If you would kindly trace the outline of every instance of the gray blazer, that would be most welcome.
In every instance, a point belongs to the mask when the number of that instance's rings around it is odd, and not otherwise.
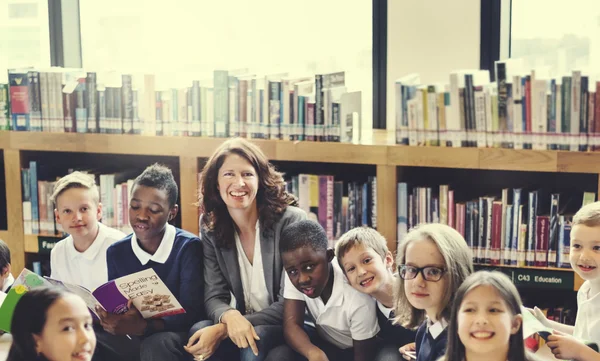
[[[218,324],[223,313],[231,309],[230,303],[231,299],[230,290],[237,300],[237,310],[244,314],[245,308],[244,295],[236,246],[228,249],[218,247],[214,238],[214,232],[207,232],[201,227],[201,237],[204,253],[204,278],[205,282],[204,303],[208,317]],[[284,277],[282,277],[283,267],[279,251],[280,235],[286,226],[300,220],[307,219],[304,211],[296,207],[288,206],[279,220],[273,225],[272,229],[260,229],[261,252],[266,285],[268,290],[270,306],[258,312],[244,316],[254,325],[280,325],[283,321],[283,293]]]

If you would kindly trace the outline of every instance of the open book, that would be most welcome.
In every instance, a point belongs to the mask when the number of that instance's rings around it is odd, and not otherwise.
[[[67,283],[46,277],[42,277],[25,268],[15,281],[0,308],[0,330],[9,332],[13,313],[17,303],[24,293],[36,287],[49,286],[62,287],[81,297],[95,317],[99,318],[94,308],[99,305],[108,312],[118,314],[127,312],[128,299],[131,299],[134,305],[144,318],[159,318],[184,313],[185,311],[178,301],[153,269],[148,269],[112,280],[100,286],[92,292],[81,286]]]
[[[536,355],[537,359],[542,360],[546,360],[546,359],[555,361],[557,360],[551,352],[550,348],[544,343],[548,341],[548,337],[553,333],[553,329],[545,326],[532,314],[522,306],[523,324],[523,336],[525,341],[525,345],[528,350]],[[593,342],[585,340],[579,340],[591,348],[598,352],[598,345]]]

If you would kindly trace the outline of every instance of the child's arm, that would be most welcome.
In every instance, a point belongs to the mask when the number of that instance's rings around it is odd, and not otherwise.
[[[600,354],[595,351],[574,337],[560,332],[555,331],[552,335],[548,336],[548,340],[547,344],[557,359],[565,360],[586,361],[600,361]]]
[[[289,299],[284,299],[284,315],[283,320],[284,338],[290,347],[310,361],[317,360],[328,360],[324,352],[312,343],[303,328],[305,308],[306,306],[304,301]]]
[[[380,329],[377,318],[376,303],[370,296],[357,292],[355,296],[350,300],[351,304],[350,307],[351,311],[350,316],[350,332],[353,339],[354,357],[354,361],[364,361],[372,359],[375,348],[375,338]]]
[[[373,353],[375,349],[376,345],[376,338],[374,337],[369,339],[363,340],[353,340],[354,361],[365,361],[373,359]]]
[[[545,326],[556,330],[569,335],[573,335],[574,330],[574,326],[564,324],[551,320],[547,319],[543,312],[536,306],[532,309],[528,308],[526,309],[530,312]]]

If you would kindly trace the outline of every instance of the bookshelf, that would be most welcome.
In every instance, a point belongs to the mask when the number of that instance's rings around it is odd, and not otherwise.
[[[369,170],[370,175],[377,175],[377,229],[387,238],[390,249],[396,249],[397,218],[396,185],[406,172],[414,168],[433,168],[448,172],[464,172],[489,170],[588,174],[597,176],[600,172],[600,153],[588,153],[556,151],[520,150],[496,148],[455,148],[398,146],[393,143],[393,134],[385,131],[373,131],[362,144],[315,142],[298,142],[274,140],[253,140],[278,167],[285,171],[290,168],[309,170],[312,164],[323,163],[322,167],[331,166],[344,172]],[[25,265],[26,254],[33,255],[40,252],[38,236],[25,235],[23,230],[20,169],[31,154],[46,155],[56,152],[104,156],[139,157],[146,159],[169,157],[177,164],[179,178],[181,227],[198,234],[197,191],[197,174],[206,160],[223,140],[218,138],[62,133],[0,131],[0,150],[3,155],[7,205],[7,229],[0,229],[0,236],[8,242],[13,254],[14,268],[19,269]],[[565,275],[572,276],[575,291],[582,284],[573,271],[560,269]],[[600,180],[594,179],[594,191],[600,193]],[[530,267],[534,271],[559,271],[543,268]]]

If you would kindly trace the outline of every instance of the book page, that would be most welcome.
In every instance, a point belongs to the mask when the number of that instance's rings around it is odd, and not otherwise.
[[[127,312],[127,304],[129,299],[132,299],[134,305],[140,312],[144,318],[160,318],[186,312],[178,301],[153,269],[147,269],[136,273],[113,280],[97,288],[93,293],[95,297],[103,306],[108,312],[119,314]]]

